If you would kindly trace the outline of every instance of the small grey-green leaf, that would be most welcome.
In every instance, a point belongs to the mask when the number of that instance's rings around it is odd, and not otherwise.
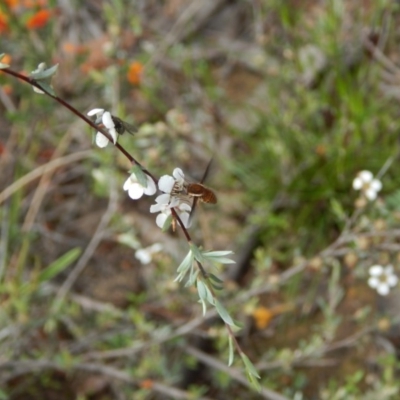
[[[228,312],[220,302],[216,299],[214,300],[214,304],[216,308],[218,313],[225,323],[226,323],[233,326],[235,325],[233,320],[231,316],[230,316]]]
[[[206,256],[215,257],[222,257],[231,254],[233,254],[233,252],[229,250],[225,251],[214,251],[204,252],[205,257]]]
[[[248,374],[246,374],[248,379],[250,383],[256,391],[261,392],[261,386],[259,382],[255,376]]]
[[[199,301],[203,304],[202,305],[203,316],[206,314],[207,310],[207,306],[206,301],[202,300]]]
[[[147,188],[148,183],[147,176],[143,171],[141,167],[135,164],[131,169],[130,172],[135,174],[139,184],[145,188]]]
[[[197,277],[200,271],[197,269],[192,266],[194,265],[191,265],[190,274],[189,278],[185,285],[185,287],[190,287],[194,285],[196,283]]]
[[[246,368],[246,372],[250,375],[260,379],[260,377],[252,362],[250,360],[244,353],[241,353],[241,357],[244,363]]]
[[[172,223],[172,219],[173,219],[172,215],[169,215],[164,223],[163,228],[162,226],[162,231],[165,232],[169,229]]]
[[[200,280],[197,280],[197,288],[200,299],[203,301],[207,299],[207,288],[205,284]]]
[[[177,272],[180,272],[185,271],[192,265],[193,259],[192,251],[190,249],[188,253],[185,257],[177,269]]]
[[[210,283],[213,288],[214,289],[219,291],[223,290],[223,286],[217,284],[211,281]]]
[[[228,366],[231,366],[233,362],[234,358],[234,347],[233,340],[232,336],[229,336],[228,342],[229,344],[229,355]]]
[[[193,253],[195,259],[201,263],[203,263],[205,260],[200,249],[197,246],[192,243],[191,242],[190,247]]]
[[[210,279],[211,280],[216,283],[219,284],[223,284],[224,282],[215,275],[211,273],[208,274],[208,275]]]
[[[36,82],[38,86],[44,90],[46,92],[51,95],[55,97],[56,95],[54,91],[54,90],[51,85],[45,82],[39,81],[41,82]]]

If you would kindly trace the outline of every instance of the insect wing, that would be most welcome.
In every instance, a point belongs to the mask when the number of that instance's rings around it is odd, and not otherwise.
[[[111,116],[115,126],[117,133],[121,135],[126,131],[131,134],[133,135],[137,130],[137,128],[133,125],[128,123],[113,115]]]

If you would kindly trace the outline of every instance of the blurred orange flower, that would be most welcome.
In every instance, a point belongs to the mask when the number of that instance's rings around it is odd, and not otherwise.
[[[0,33],[3,33],[7,31],[9,27],[8,24],[8,19],[6,15],[1,12],[1,9],[0,11]]]
[[[6,84],[2,86],[2,88],[3,92],[7,95],[11,95],[13,92],[13,88],[10,84]]]
[[[147,380],[143,380],[140,384],[141,387],[145,389],[151,389],[153,386],[153,381],[149,379],[145,379]]]
[[[14,8],[18,6],[19,6],[19,0],[5,0],[5,2],[10,9]]]
[[[37,12],[29,18],[26,24],[27,28],[30,29],[36,29],[44,27],[46,25],[52,14],[53,13],[49,10],[42,9]]]
[[[81,54],[86,52],[86,46],[82,45],[78,45],[74,44],[71,42],[65,42],[62,47],[65,53],[72,54]]]
[[[138,62],[135,61],[130,64],[127,75],[127,78],[130,83],[136,85],[140,84],[142,76],[142,72],[144,68],[142,64]]]
[[[257,307],[253,312],[252,315],[254,319],[257,329],[262,329],[266,328],[269,324],[271,320],[275,315],[275,313],[270,309],[260,306],[261,307]]]
[[[5,54],[1,60],[0,62],[4,64],[8,64],[8,66],[11,62],[11,60],[12,60],[10,55],[6,54]],[[4,74],[3,73],[0,69],[0,74]]]

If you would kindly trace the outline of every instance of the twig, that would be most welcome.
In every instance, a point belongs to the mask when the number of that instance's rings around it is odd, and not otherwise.
[[[27,361],[16,361],[0,363],[0,369],[14,369],[18,370],[6,377],[3,375],[0,379],[0,383],[5,383],[11,379],[12,379],[29,372],[35,372],[48,369],[63,370],[62,366],[56,362],[45,360],[31,360]],[[77,371],[83,371],[101,374],[136,386],[140,386],[140,381],[131,377],[130,374],[112,367],[93,363],[81,363],[70,366],[71,369]],[[189,400],[193,398],[191,394],[185,391],[151,380],[149,383],[149,390],[156,392],[174,399],[187,399]],[[198,400],[213,400],[207,397],[199,397]]]
[[[1,192],[0,193],[0,204],[1,204],[12,195],[17,191],[28,184],[42,176],[43,174],[74,162],[87,158],[93,154],[93,150],[86,150],[67,155],[67,156],[58,158],[44,165],[42,165],[33,170],[14,182]]]
[[[56,296],[55,302],[53,306],[53,310],[57,309],[65,297],[68,292],[74,284],[76,280],[86,266],[89,260],[103,238],[105,229],[115,212],[117,207],[117,192],[114,184],[112,184],[110,190],[110,194],[108,206],[106,211],[103,215],[99,224],[91,240],[82,255],[64,283],[60,288]]]
[[[221,362],[215,358],[209,355],[204,353],[193,347],[189,346],[185,346],[184,348],[187,353],[193,356],[199,360],[203,363],[216,370],[221,371],[229,375],[233,379],[250,389],[254,390],[254,389],[245,377],[241,373],[238,369],[230,367]],[[266,388],[261,388],[260,394],[264,399],[273,400],[288,400],[288,398]]]

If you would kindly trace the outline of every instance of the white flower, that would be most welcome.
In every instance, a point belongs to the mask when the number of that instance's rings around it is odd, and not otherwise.
[[[129,197],[135,200],[141,198],[144,194],[150,196],[156,194],[156,186],[152,178],[146,175],[147,181],[147,187],[145,187],[139,183],[138,179],[135,173],[131,173],[131,174],[124,184],[123,189],[128,192]]]
[[[156,224],[162,229],[166,221],[171,214],[171,209],[173,206],[183,224],[187,229],[190,225],[190,216],[191,206],[185,203],[181,203],[174,197],[171,202],[165,202],[171,197],[166,194],[162,194],[156,198],[156,203],[150,207],[150,212],[153,213],[160,212],[156,219]]]
[[[103,110],[105,109],[96,108],[89,111],[87,115],[91,116],[96,115],[96,119],[95,123],[97,124],[101,122],[108,131],[113,140],[114,145],[117,141],[118,134],[116,130],[115,125],[110,112]],[[97,147],[103,148],[107,146],[110,140],[100,132],[97,132],[95,140]]]
[[[359,190],[371,201],[375,200],[378,192],[382,189],[382,184],[380,180],[373,178],[373,174],[369,171],[365,170],[358,173],[357,176],[353,181],[353,187],[355,190]]]
[[[159,189],[167,195],[164,199],[166,204],[169,204],[170,202],[179,201],[176,195],[174,195],[174,191],[179,192],[183,190],[184,182],[184,175],[183,171],[179,168],[175,168],[173,171],[173,176],[167,175],[162,176],[159,180],[158,185]]]
[[[396,286],[398,282],[398,277],[394,274],[392,265],[390,265],[383,267],[380,265],[375,265],[370,267],[369,271],[370,277],[368,280],[368,284],[371,288],[376,289],[379,294],[383,296],[387,295],[392,287]]]
[[[162,250],[163,246],[159,243],[156,243],[151,246],[137,250],[135,253],[135,257],[143,264],[147,264],[151,262],[153,254],[158,252]]]
[[[161,228],[163,228],[165,223],[172,213],[170,208],[174,208],[186,229],[190,226],[190,215],[191,207],[183,198],[179,197],[179,193],[184,190],[184,185],[185,183],[183,171],[179,168],[175,168],[172,175],[165,175],[160,178],[158,183],[158,187],[163,193],[156,198],[156,203],[150,207],[150,212],[155,213],[160,212],[156,219],[156,224]]]

